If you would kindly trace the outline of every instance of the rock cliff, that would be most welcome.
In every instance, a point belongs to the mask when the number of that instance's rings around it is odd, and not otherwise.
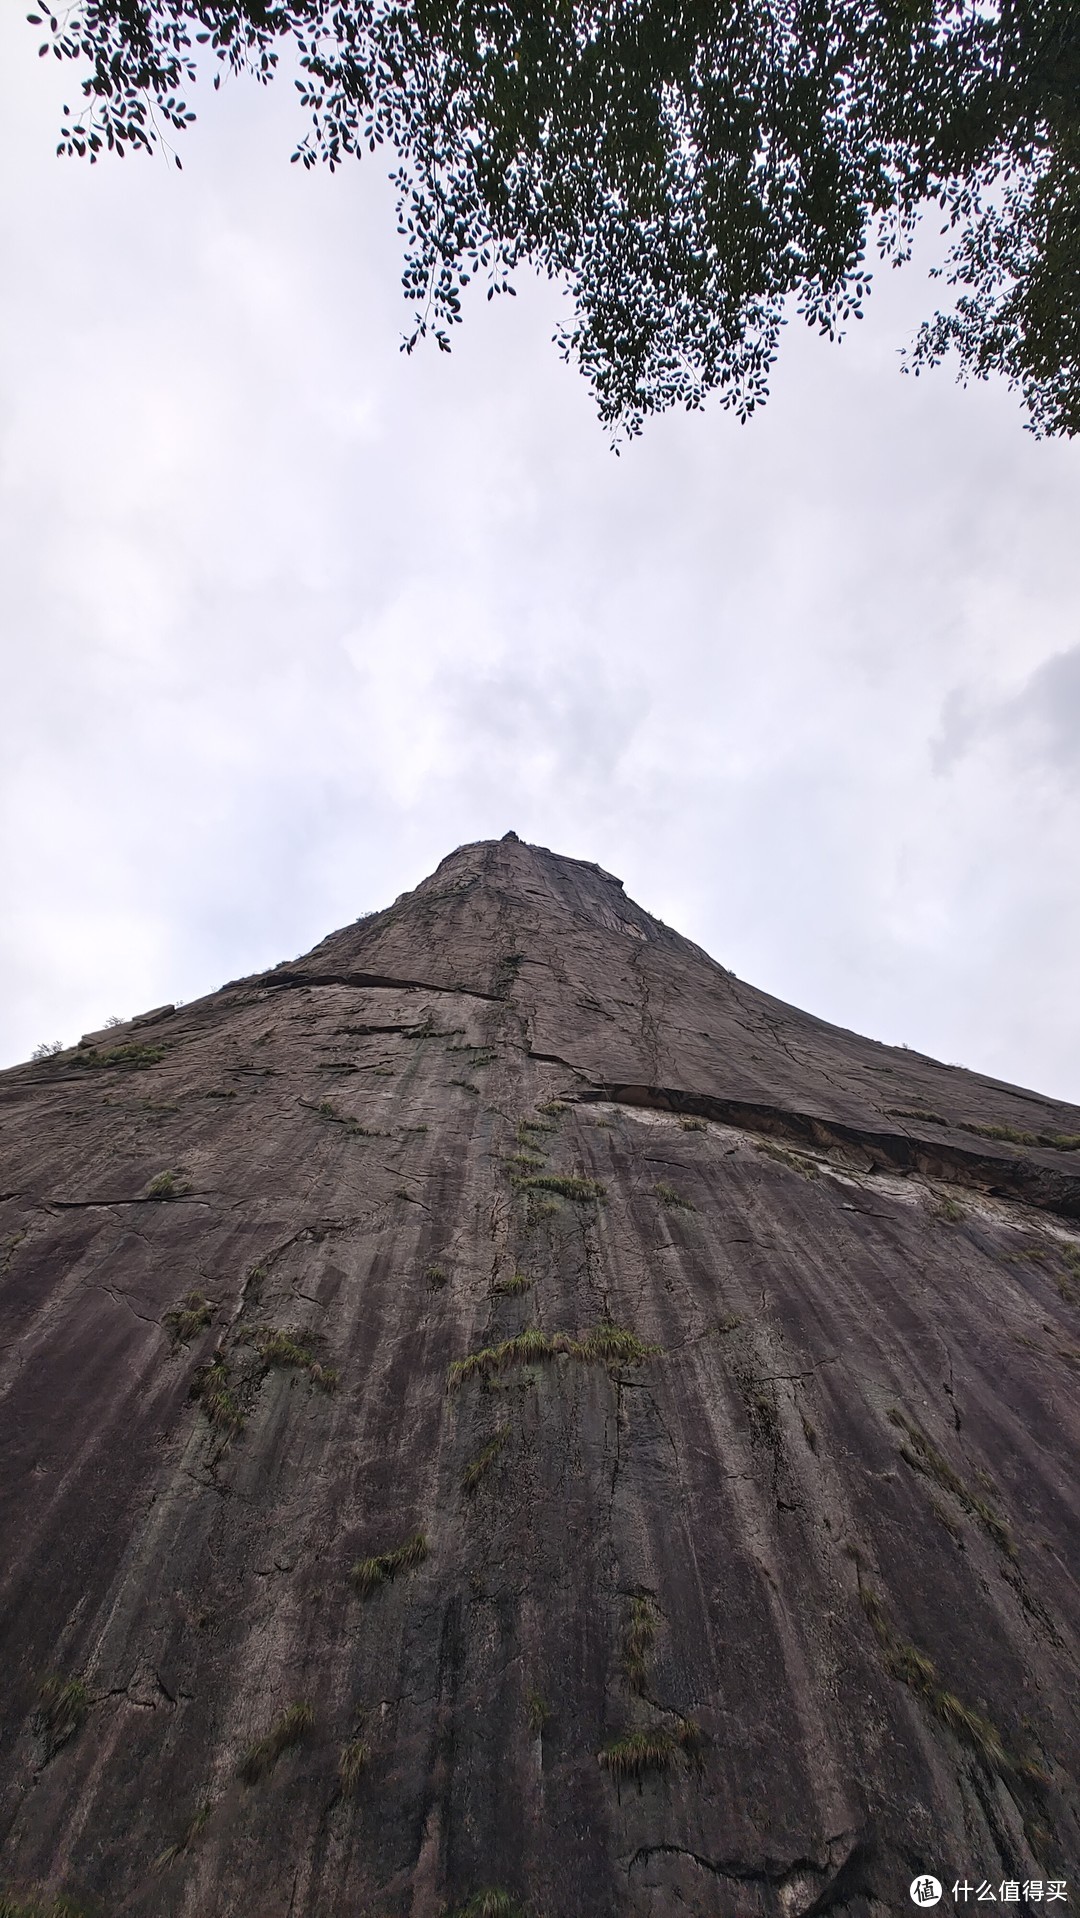
[[[509,837],[457,850],[415,891],[288,964],[0,1075],[0,1643],[0,1911],[159,1918],[800,1918],[900,1914],[918,1872],[970,1883],[1040,1912],[1053,1883],[1080,1899],[1076,1391],[1080,1354],[1080,1110],[837,1029],[753,990],[629,900],[614,877]]]

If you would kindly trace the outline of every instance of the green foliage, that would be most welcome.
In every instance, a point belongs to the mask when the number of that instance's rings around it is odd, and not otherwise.
[[[1039,1136],[1039,1144],[1061,1151],[1080,1151],[1080,1134],[1048,1133]]]
[[[636,1364],[657,1353],[660,1348],[644,1344],[632,1331],[604,1322],[580,1339],[564,1332],[548,1335],[533,1326],[495,1346],[484,1348],[452,1363],[448,1377],[448,1389],[452,1391],[472,1377],[487,1379],[510,1369],[549,1362],[561,1356],[586,1363]]]
[[[462,1478],[462,1491],[464,1495],[470,1497],[474,1494],[506,1444],[509,1434],[506,1428],[501,1428],[466,1468]]]
[[[603,1184],[598,1180],[576,1175],[545,1174],[521,1175],[513,1178],[514,1187],[531,1192],[536,1191],[551,1192],[580,1203],[606,1200],[606,1193]]]
[[[557,1117],[569,1109],[567,1102],[554,1099],[537,1105],[536,1110],[542,1115],[549,1117]]]
[[[198,1837],[208,1820],[212,1810],[212,1802],[208,1800],[201,1803],[179,1839],[167,1846],[158,1856],[155,1861],[155,1869],[162,1870],[185,1852]]]
[[[215,1308],[200,1290],[192,1290],[183,1302],[167,1311],[164,1316],[164,1323],[170,1328],[175,1343],[180,1344],[186,1343],[200,1331],[212,1322]]]
[[[59,150],[96,159],[106,150],[147,149],[194,118],[182,96],[196,76],[192,38],[227,70],[271,79],[283,47],[300,65],[299,100],[312,126],[292,157],[308,167],[383,149],[394,157],[399,230],[406,244],[403,291],[415,314],[408,350],[429,333],[447,351],[470,282],[507,295],[515,268],[528,265],[567,286],[574,310],[557,343],[591,383],[603,422],[631,435],[649,414],[716,396],[744,419],[764,400],[787,314],[833,339],[861,312],[870,285],[869,248],[896,264],[908,259],[921,210],[934,205],[954,239],[944,272],[954,303],[922,328],[909,364],[916,374],[955,350],[965,377],[1000,375],[1023,393],[1035,432],[1075,432],[1080,424],[1080,157],[1075,96],[1080,24],[1070,0],[1047,0],[1039,9],[943,0],[900,6],[885,0],[824,0],[816,8],[696,7],[660,0],[631,7],[481,8],[434,0],[338,7],[337,0],[238,1],[224,10],[209,0],[150,0],[138,7],[83,0],[61,17],[29,15],[59,59],[79,62],[86,110],[66,117]],[[505,997],[523,955],[508,952],[496,964],[494,991]]]
[[[683,1209],[691,1211],[695,1210],[691,1202],[678,1193],[676,1189],[669,1184],[661,1181],[653,1185],[653,1193],[664,1206],[670,1209]]]
[[[533,1282],[531,1278],[521,1273],[515,1273],[505,1278],[495,1281],[492,1286],[492,1292],[497,1295],[504,1295],[515,1296],[520,1295],[531,1288]]]
[[[247,1785],[253,1785],[271,1772],[284,1752],[294,1747],[303,1740],[314,1725],[314,1712],[308,1703],[295,1703],[286,1710],[264,1737],[251,1746],[245,1754],[238,1768],[238,1775]]]
[[[476,1893],[465,1904],[456,1908],[450,1918],[525,1918],[525,1914],[519,1902],[506,1891],[495,1889],[487,1889]]]
[[[340,1113],[331,1101],[323,1100],[313,1108],[317,1115],[329,1123],[340,1125],[348,1136],[369,1138],[384,1136],[383,1134],[372,1130],[364,1126],[353,1116]]]
[[[755,1150],[809,1179],[816,1179],[819,1175],[819,1168],[813,1160],[789,1150],[768,1139],[759,1139],[754,1142]]]
[[[147,1188],[146,1197],[152,1200],[164,1202],[183,1196],[190,1190],[189,1182],[171,1170],[163,1170],[153,1178]]]
[[[46,1677],[39,1689],[38,1704],[35,1716],[38,1727],[43,1733],[51,1752],[55,1752],[79,1732],[89,1713],[91,1701],[87,1686],[81,1678],[65,1678],[59,1674],[53,1673]]]
[[[949,1195],[943,1195],[930,1207],[933,1216],[943,1222],[953,1224],[962,1222],[967,1216],[965,1209]]]
[[[599,1762],[617,1781],[632,1780],[639,1782],[650,1772],[664,1773],[681,1757],[696,1767],[701,1763],[704,1741],[700,1728],[691,1721],[683,1721],[674,1732],[662,1726],[630,1732],[602,1749],[598,1756]]]
[[[310,1349],[291,1333],[275,1327],[263,1327],[256,1333],[256,1348],[263,1364],[267,1369],[282,1368],[293,1368],[305,1370],[310,1378],[322,1391],[333,1392],[339,1381],[338,1371],[318,1361]]]
[[[211,1362],[196,1373],[190,1388],[190,1396],[195,1399],[212,1426],[228,1435],[238,1434],[244,1428],[245,1418],[233,1394],[226,1359],[218,1352]]]
[[[992,1722],[943,1686],[935,1664],[925,1653],[896,1635],[880,1600],[859,1572],[859,1597],[862,1610],[869,1621],[883,1653],[883,1662],[890,1675],[916,1692],[937,1719],[982,1760],[990,1770],[1007,1779],[1018,1774],[1035,1783],[1049,1783],[1042,1770],[1029,1759],[1018,1759],[1007,1753],[1001,1734]]]
[[[346,1796],[351,1796],[363,1772],[369,1763],[371,1754],[369,1745],[360,1738],[355,1738],[342,1746],[339,1757],[338,1770],[342,1793]]]
[[[658,1608],[650,1597],[638,1595],[631,1600],[629,1616],[622,1643],[622,1668],[632,1691],[639,1694],[644,1692],[649,1659],[655,1638],[659,1616]]]
[[[428,1267],[425,1274],[429,1287],[433,1290],[441,1290],[447,1284],[447,1273],[441,1265],[433,1264]]]
[[[65,1049],[62,1041],[57,1040],[52,1042],[44,1042],[33,1049],[31,1055],[31,1062],[39,1062],[61,1055]]]
[[[993,1124],[989,1125],[961,1122],[959,1129],[969,1133],[997,1141],[1011,1142],[1028,1146],[1037,1146],[1040,1142],[1038,1135],[1003,1124]]]
[[[132,1042],[100,1052],[97,1048],[81,1049],[74,1054],[72,1063],[81,1068],[115,1068],[129,1070],[145,1069],[158,1063],[165,1057],[165,1048]]]
[[[706,1122],[701,1118],[689,1116],[679,1118],[679,1127],[684,1131],[703,1132],[707,1130]]]
[[[351,1581],[362,1598],[366,1599],[384,1584],[395,1579],[402,1573],[412,1569],[424,1560],[429,1552],[426,1537],[423,1533],[417,1533],[396,1549],[371,1556],[354,1564],[350,1572]]]

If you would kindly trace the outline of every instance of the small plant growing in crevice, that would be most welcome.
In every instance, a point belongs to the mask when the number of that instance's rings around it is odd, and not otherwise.
[[[308,1703],[295,1703],[286,1710],[264,1737],[251,1746],[245,1754],[238,1768],[238,1775],[247,1785],[253,1785],[271,1772],[284,1752],[298,1745],[306,1736],[314,1725],[314,1712]]]
[[[356,1562],[351,1569],[350,1579],[361,1598],[366,1599],[382,1586],[417,1566],[428,1556],[426,1535],[418,1533],[393,1551],[380,1553]]]
[[[704,1739],[700,1728],[692,1721],[685,1721],[673,1732],[662,1726],[631,1732],[602,1749],[598,1754],[599,1763],[620,1783],[631,1779],[639,1784],[647,1774],[667,1772],[678,1758],[682,1758],[696,1768],[701,1767]]]
[[[206,1328],[213,1320],[215,1307],[200,1290],[192,1290],[185,1300],[165,1313],[164,1322],[170,1329],[175,1344],[186,1344],[200,1331]]]
[[[511,1181],[516,1188],[530,1192],[551,1192],[579,1203],[596,1201],[603,1202],[606,1198],[605,1186],[598,1180],[578,1175],[563,1175],[551,1173],[514,1176]]]
[[[466,1468],[461,1481],[462,1493],[468,1497],[473,1496],[505,1446],[509,1435],[507,1428],[501,1428]]]
[[[36,1728],[43,1735],[50,1757],[80,1731],[89,1713],[91,1701],[87,1686],[80,1677],[67,1678],[54,1673],[47,1676],[40,1686],[35,1717]]]
[[[165,1048],[132,1042],[102,1051],[95,1048],[80,1049],[75,1053],[72,1062],[76,1067],[91,1069],[100,1067],[126,1070],[145,1069],[162,1061],[165,1057]]]
[[[550,1117],[557,1117],[569,1109],[566,1102],[554,1099],[537,1105],[536,1110],[542,1115]]]
[[[359,1736],[342,1745],[339,1756],[338,1772],[342,1794],[346,1796],[352,1796],[362,1774],[369,1764],[371,1755],[369,1745]]]
[[[690,1211],[695,1210],[694,1206],[671,1185],[666,1182],[661,1181],[654,1184],[653,1193],[660,1203],[669,1209],[684,1209]]]
[[[684,1116],[679,1119],[680,1130],[686,1131],[703,1132],[707,1130],[706,1122],[701,1118],[690,1116]]]
[[[531,1278],[521,1273],[514,1273],[506,1278],[494,1281],[492,1287],[493,1295],[517,1296],[522,1294],[531,1288],[533,1282]]]
[[[245,1417],[233,1393],[226,1360],[219,1352],[209,1364],[203,1367],[195,1374],[190,1387],[190,1396],[196,1400],[211,1425],[228,1435],[238,1434],[244,1427]]]
[[[443,1289],[447,1282],[447,1273],[441,1265],[434,1264],[427,1267],[425,1275],[429,1287],[433,1292]]]
[[[948,1195],[943,1195],[931,1205],[931,1215],[944,1223],[954,1224],[962,1222],[967,1216],[964,1207]]]
[[[463,1905],[454,1908],[450,1918],[527,1918],[523,1908],[511,1894],[499,1889],[486,1889],[476,1893]]]
[[[292,1368],[304,1370],[315,1385],[324,1391],[333,1392],[340,1378],[336,1369],[324,1365],[316,1359],[313,1353],[292,1334],[279,1328],[265,1326],[256,1335],[256,1349],[265,1369]]]
[[[958,1122],[958,1129],[971,1134],[997,1141],[1033,1146],[1049,1142],[1041,1140],[1039,1135],[1004,1124],[993,1124],[987,1125],[968,1122]]]
[[[520,1151],[506,1157],[503,1162],[507,1166],[517,1168],[520,1174],[527,1176],[543,1168],[545,1161],[543,1157],[531,1151]]]
[[[793,1152],[769,1139],[754,1140],[754,1149],[769,1158],[809,1179],[819,1178],[819,1168],[813,1160]]]
[[[52,1042],[44,1042],[33,1049],[31,1055],[31,1062],[38,1062],[55,1057],[62,1053],[65,1049],[62,1041],[57,1040]]]
[[[966,1512],[981,1524],[1001,1550],[1010,1558],[1017,1557],[1017,1549],[1007,1524],[984,1499],[973,1493],[923,1431],[894,1407],[887,1413],[891,1423],[904,1433],[906,1442],[900,1446],[900,1455],[911,1469],[930,1479],[952,1495]]]
[[[535,1737],[542,1736],[553,1714],[540,1692],[534,1688],[528,1688],[525,1699],[527,1724],[531,1734]]]
[[[448,1377],[448,1389],[452,1391],[472,1377],[487,1379],[507,1370],[551,1361],[561,1356],[587,1363],[636,1364],[658,1353],[660,1348],[644,1344],[635,1333],[609,1323],[602,1323],[580,1339],[563,1332],[548,1335],[533,1326],[496,1346],[482,1349],[452,1363]]]
[[[636,1595],[631,1601],[629,1617],[622,1641],[622,1668],[631,1690],[640,1695],[644,1692],[649,1660],[657,1630],[659,1612],[654,1600],[646,1595]]]
[[[212,1802],[206,1799],[199,1806],[179,1839],[167,1846],[158,1856],[155,1861],[155,1869],[162,1870],[185,1852],[196,1840],[209,1819],[212,1809]]]
[[[857,1561],[860,1603],[881,1648],[886,1671],[921,1697],[935,1717],[976,1754],[991,1771],[1006,1779],[1017,1774],[1038,1785],[1051,1782],[1041,1768],[1031,1760],[1014,1758],[1006,1750],[1000,1733],[995,1725],[942,1685],[936,1666],[926,1654],[894,1633],[882,1602],[864,1580]]]
[[[172,1170],[163,1170],[152,1179],[147,1188],[146,1197],[151,1200],[160,1201],[168,1201],[185,1195],[190,1190],[188,1183]]]
[[[348,1136],[369,1138],[386,1136],[364,1126],[355,1116],[340,1113],[331,1101],[323,1100],[313,1108],[317,1116],[331,1123],[340,1125]]]

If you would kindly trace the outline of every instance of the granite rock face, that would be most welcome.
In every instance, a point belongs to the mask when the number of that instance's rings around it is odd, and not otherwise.
[[[633,903],[607,873],[510,838],[461,848],[411,895],[327,939],[305,958],[0,1075],[0,1885],[17,1913],[65,1896],[101,1918],[690,1918],[878,1918],[907,1910],[916,1873],[985,1884],[1040,1912],[1053,1882],[1080,1899],[1078,1370],[1080,1366],[1080,1110],[837,1029],[754,991]]]

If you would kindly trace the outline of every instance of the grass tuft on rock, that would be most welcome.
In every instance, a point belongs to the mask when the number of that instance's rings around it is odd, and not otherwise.
[[[196,1400],[211,1425],[227,1434],[237,1434],[244,1428],[245,1416],[232,1392],[227,1365],[223,1356],[219,1352],[212,1361],[197,1372],[191,1383],[190,1396]]]
[[[492,1292],[497,1295],[517,1296],[530,1289],[533,1282],[531,1278],[521,1273],[516,1273],[506,1278],[495,1281],[492,1286]]]
[[[147,1188],[146,1197],[151,1200],[160,1201],[168,1201],[185,1195],[189,1188],[187,1182],[172,1170],[163,1170],[152,1179]]]
[[[448,1389],[452,1391],[473,1377],[487,1379],[509,1370],[535,1364],[548,1363],[561,1356],[586,1363],[637,1364],[658,1353],[659,1347],[646,1345],[632,1332],[605,1321],[581,1338],[562,1332],[548,1335],[536,1327],[529,1327],[519,1334],[496,1345],[482,1349],[452,1363],[448,1377]]]
[[[164,1322],[170,1329],[175,1343],[183,1345],[212,1322],[215,1308],[202,1292],[193,1289],[184,1301],[165,1313]]]
[[[284,1753],[301,1742],[314,1725],[314,1712],[309,1704],[301,1702],[291,1705],[275,1723],[267,1734],[248,1749],[238,1768],[238,1776],[251,1786],[270,1773]]]
[[[420,1564],[428,1554],[427,1540],[423,1533],[417,1533],[396,1549],[378,1554],[356,1562],[351,1569],[350,1578],[360,1596],[366,1599],[382,1586]]]
[[[180,1838],[165,1848],[154,1861],[156,1870],[162,1870],[185,1852],[198,1837],[209,1818],[212,1810],[212,1802],[207,1800],[200,1804]]]
[[[694,1206],[671,1185],[666,1182],[661,1181],[654,1184],[652,1189],[655,1197],[668,1209],[684,1209],[690,1211],[695,1210]]]
[[[518,1189],[529,1192],[538,1191],[551,1192],[578,1203],[601,1202],[606,1201],[606,1191],[602,1182],[584,1176],[544,1173],[513,1176],[512,1183]]]
[[[631,1732],[602,1749],[598,1754],[599,1763],[619,1782],[630,1779],[639,1782],[649,1773],[666,1773],[680,1756],[696,1767],[700,1765],[704,1746],[704,1737],[699,1727],[692,1721],[684,1721],[674,1733],[662,1725]]]
[[[165,1058],[165,1048],[157,1046],[148,1046],[133,1042],[102,1051],[94,1047],[78,1050],[71,1061],[75,1066],[86,1069],[107,1068],[126,1070],[145,1069],[158,1063]]]
[[[468,1497],[472,1497],[504,1448],[509,1435],[507,1428],[501,1428],[466,1468],[461,1481],[462,1494]]]
[[[66,1678],[53,1672],[45,1678],[39,1689],[36,1717],[38,1728],[44,1733],[51,1751],[55,1752],[80,1731],[89,1713],[91,1701],[87,1686],[81,1678]]]
[[[298,1369],[306,1371],[311,1381],[324,1391],[332,1392],[338,1384],[339,1375],[336,1369],[323,1365],[297,1336],[277,1327],[263,1327],[256,1335],[256,1348],[265,1369]]]
[[[476,1893],[463,1905],[456,1907],[450,1918],[525,1918],[523,1907],[511,1894],[499,1889],[486,1889]]]
[[[859,1600],[880,1646],[887,1671],[918,1694],[936,1718],[976,1754],[994,1772],[1006,1779],[1018,1773],[1032,1782],[1046,1783],[1046,1776],[1032,1760],[1013,1758],[1006,1750],[999,1730],[984,1716],[973,1709],[942,1685],[936,1666],[926,1654],[894,1633],[882,1602],[859,1574]]]
[[[370,1761],[370,1746],[359,1737],[342,1745],[339,1756],[338,1771],[342,1793],[351,1797],[360,1778]]]
[[[630,1613],[622,1643],[622,1667],[631,1690],[640,1695],[644,1691],[649,1659],[655,1638],[659,1616],[657,1607],[652,1599],[642,1594],[631,1599]]]
[[[972,1492],[922,1430],[894,1407],[888,1413],[890,1421],[905,1434],[906,1443],[900,1446],[900,1455],[911,1469],[932,1480],[951,1494],[968,1514],[979,1522],[1002,1551],[1010,1558],[1017,1557],[1017,1548],[1007,1524],[982,1497]]]

